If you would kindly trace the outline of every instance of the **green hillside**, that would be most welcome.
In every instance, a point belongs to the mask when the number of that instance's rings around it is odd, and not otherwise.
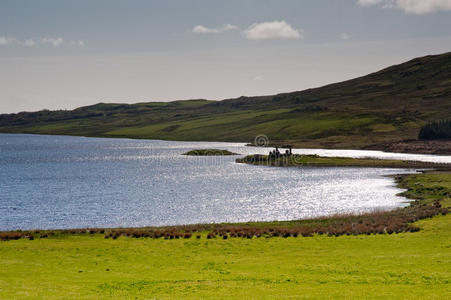
[[[244,97],[219,101],[196,100],[126,104],[109,104],[101,103],[68,111],[42,111],[38,112],[0,115],[0,132],[52,134],[177,140],[253,142],[255,135],[266,134],[272,143],[290,142],[297,146],[308,147],[343,148],[371,148],[381,144],[417,138],[421,127],[431,121],[448,118],[451,114],[451,52],[443,54],[418,58],[402,64],[393,66],[366,76],[347,81],[313,89],[270,96]]]

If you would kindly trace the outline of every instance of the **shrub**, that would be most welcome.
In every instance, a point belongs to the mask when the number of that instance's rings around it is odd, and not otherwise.
[[[4,241],[13,240],[17,240],[24,237],[25,236],[24,233],[20,232],[1,232],[0,235],[0,240]]]

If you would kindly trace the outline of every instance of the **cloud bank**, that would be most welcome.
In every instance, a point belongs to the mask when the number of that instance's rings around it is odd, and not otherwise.
[[[380,5],[384,8],[392,8],[399,9],[409,14],[425,14],[443,11],[451,11],[451,0],[358,0],[357,3],[362,6],[367,6]]]
[[[252,40],[277,39],[298,39],[302,38],[302,30],[293,28],[290,24],[283,20],[281,21],[274,21],[270,22],[256,23],[252,25],[248,28],[242,32],[245,37]]]
[[[294,28],[284,20],[279,21],[274,21],[258,23],[251,24],[247,29],[241,31],[242,36],[248,39],[253,40],[278,39],[299,39],[303,37],[303,31],[300,29],[296,29]],[[227,24],[222,27],[218,28],[210,28],[202,25],[198,25],[192,28],[192,32],[196,34],[219,34],[223,33],[227,31],[235,30],[239,30],[238,26],[230,24]]]

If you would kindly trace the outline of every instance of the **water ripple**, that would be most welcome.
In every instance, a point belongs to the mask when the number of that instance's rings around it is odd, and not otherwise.
[[[0,134],[0,230],[41,228],[107,227],[165,225],[210,222],[234,222],[256,220],[288,220],[340,213],[360,212],[406,206],[406,199],[395,195],[401,191],[396,188],[392,179],[383,176],[411,171],[391,169],[351,168],[282,168],[258,167],[234,163],[236,156],[224,157],[188,157],[179,154],[194,148],[219,148],[242,154],[266,153],[269,149],[250,147],[234,143],[180,142],[52,136]],[[451,157],[447,156],[393,154],[373,151],[321,150],[295,150],[295,153],[313,153],[332,156],[376,157],[451,162]]]

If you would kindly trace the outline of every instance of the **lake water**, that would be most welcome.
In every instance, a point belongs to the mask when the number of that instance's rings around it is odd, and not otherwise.
[[[0,230],[43,228],[117,227],[248,221],[253,220],[289,220],[341,213],[360,212],[378,209],[388,209],[406,205],[406,199],[395,195],[402,191],[395,187],[392,179],[384,176],[410,171],[393,169],[347,168],[286,168],[260,167],[234,163],[237,156],[223,157],[184,157],[180,153],[199,148],[217,148],[226,149],[243,155],[253,153],[267,153],[268,149],[251,147],[236,143],[178,142],[147,140],[113,139],[15,134],[0,134]],[[431,161],[451,162],[451,156],[389,154],[375,151],[307,150],[295,150],[294,153],[316,153],[323,155],[387,157]]]

